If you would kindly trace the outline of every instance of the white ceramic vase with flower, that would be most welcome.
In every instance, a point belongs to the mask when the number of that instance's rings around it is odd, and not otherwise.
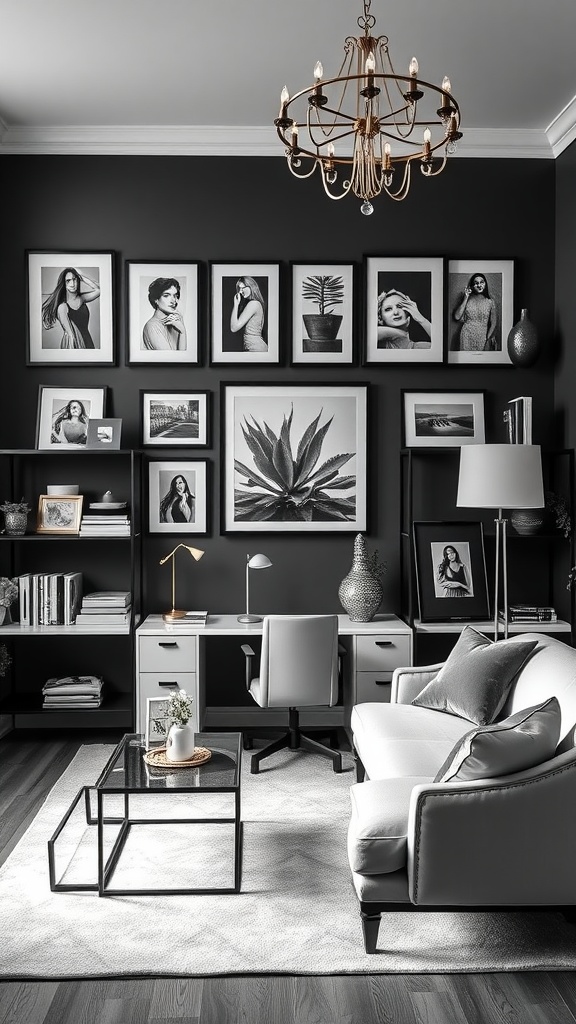
[[[173,762],[180,762],[188,760],[193,756],[195,749],[195,734],[192,721],[193,707],[192,699],[183,688],[171,691],[168,701],[168,718],[172,721],[166,741],[166,758]]]

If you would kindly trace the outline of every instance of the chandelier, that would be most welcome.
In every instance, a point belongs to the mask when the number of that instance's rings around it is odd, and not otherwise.
[[[318,61],[314,70],[314,83],[291,96],[286,86],[282,89],[279,115],[274,122],[280,139],[284,145],[289,169],[296,177],[307,178],[318,170],[327,195],[334,200],[343,199],[350,191],[362,200],[361,212],[369,216],[373,211],[372,200],[383,192],[396,201],[404,200],[409,191],[412,164],[417,162],[424,177],[431,178],[441,173],[461,136],[459,107],[452,94],[450,81],[446,76],[440,87],[418,78],[419,68],[415,56],[410,62],[407,75],[395,74],[388,50],[388,37],[370,35],[376,20],[370,13],[371,0],[363,0],[364,13],[356,20],[364,33],[358,37],[348,36],[344,43],[344,59],[336,77],[325,79],[322,64]],[[308,136],[303,143],[303,129]]]

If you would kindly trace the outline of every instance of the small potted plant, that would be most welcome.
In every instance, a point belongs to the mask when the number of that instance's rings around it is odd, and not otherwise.
[[[168,701],[167,716],[172,723],[166,741],[166,758],[171,761],[176,762],[188,760],[193,756],[195,748],[195,736],[193,726],[190,721],[193,713],[193,703],[191,698],[184,689],[176,689],[171,691]]]
[[[331,275],[313,275],[305,278],[302,283],[302,298],[318,306],[318,314],[303,314],[303,320],[310,342],[310,349],[314,351],[321,350],[326,343],[336,341],[342,320],[342,316],[333,312],[334,307],[344,302],[344,292],[343,277]]]
[[[10,610],[10,606],[18,598],[18,587],[17,578],[12,579],[3,577],[0,577],[0,624],[9,624],[12,620]]]
[[[9,535],[21,535],[25,534],[27,525],[28,514],[31,509],[27,502],[23,498],[18,502],[13,502],[5,501],[0,506],[0,511],[4,513],[5,527],[5,532]]]

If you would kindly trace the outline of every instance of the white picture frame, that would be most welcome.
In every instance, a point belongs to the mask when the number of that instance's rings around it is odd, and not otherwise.
[[[199,298],[199,264],[195,262],[148,261],[144,262],[126,261],[128,364],[198,364],[199,358],[198,320]],[[166,316],[176,317],[175,322],[166,324]]]
[[[354,263],[303,264],[292,263],[292,365],[322,365],[329,364],[352,365],[354,356]]]
[[[203,534],[207,533],[208,515],[208,462],[204,459],[184,460],[172,459],[165,461],[150,461],[149,466],[149,532],[165,534]],[[184,480],[184,486],[179,489],[178,479]]]
[[[146,706],[145,741],[146,749],[150,749],[153,745],[165,745],[168,733],[171,723],[168,713],[168,697],[146,697]]]
[[[469,444],[484,444],[485,438],[484,391],[439,391],[435,392],[421,391],[403,391],[404,447],[458,447]]]
[[[279,287],[280,263],[213,263],[210,268],[211,314],[211,364],[234,364],[238,365],[275,364],[279,363]],[[249,303],[254,303],[254,311],[247,323],[240,326],[244,312],[249,310]],[[238,327],[232,323],[233,314]]]
[[[483,365],[493,364],[512,365],[507,348],[507,340],[514,321],[514,260],[491,260],[479,259],[475,260],[450,260],[448,266],[447,329],[448,364]],[[476,310],[473,318],[466,319],[466,312],[463,306],[466,290],[473,287],[474,277],[484,278],[488,301],[483,301],[487,312],[481,318]],[[461,349],[461,332],[466,332],[467,338],[464,343],[468,346],[483,344],[489,346],[478,350]],[[491,336],[484,343],[480,331]]]
[[[100,419],[104,417],[107,387],[53,387],[40,385],[39,389],[36,431],[36,449],[41,450],[66,451],[86,449],[89,420],[95,418]]]
[[[365,363],[442,363],[444,352],[444,257],[365,257],[366,297],[366,338]]]
[[[142,445],[148,447],[190,447],[203,448],[209,446],[210,410],[211,391],[191,389],[186,391],[166,390],[144,390],[140,392],[141,408],[140,412]]]

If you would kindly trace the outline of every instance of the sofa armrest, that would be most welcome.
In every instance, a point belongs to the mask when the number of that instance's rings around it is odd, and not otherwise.
[[[576,750],[572,749],[534,768],[499,779],[470,782],[417,785],[411,793],[408,823],[408,869],[410,898],[415,904],[473,906],[576,905],[576,817],[572,812],[576,799]]]
[[[393,671],[391,690],[391,703],[409,704],[434,677],[442,667],[444,662],[433,665],[405,667],[398,667]]]

